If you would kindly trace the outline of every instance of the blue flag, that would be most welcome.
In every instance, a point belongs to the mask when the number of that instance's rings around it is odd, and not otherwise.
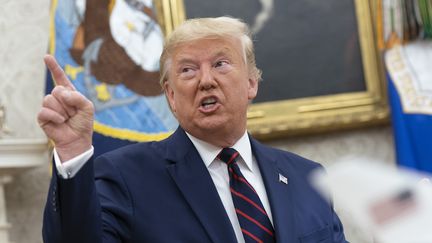
[[[159,140],[167,137],[177,128],[178,124],[171,112],[159,82],[159,57],[162,51],[164,37],[159,22],[160,17],[154,7],[152,1],[148,1],[104,0],[84,0],[80,1],[72,0],[52,0],[50,16],[50,31],[49,52],[54,56],[78,91],[94,103],[95,111],[94,133],[93,142],[95,149],[95,156],[125,145],[141,141]],[[54,85],[51,75],[47,75],[46,93],[50,92]]]
[[[403,46],[399,46],[387,51],[385,60],[389,76],[388,77],[389,83],[388,87],[395,141],[396,151],[396,158],[399,165],[408,167],[427,172],[432,172],[432,71],[432,42],[420,41]]]

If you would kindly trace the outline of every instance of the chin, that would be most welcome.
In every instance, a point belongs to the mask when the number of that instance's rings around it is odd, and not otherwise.
[[[228,120],[224,119],[225,120],[219,119],[200,119],[199,121],[195,122],[192,121],[191,127],[192,129],[196,129],[207,133],[217,132],[226,129],[227,125],[229,125],[230,124]]]
[[[207,132],[217,131],[220,131],[226,127],[226,124],[224,123],[206,123],[208,124],[203,124],[200,126],[197,127],[201,128],[199,129]]]

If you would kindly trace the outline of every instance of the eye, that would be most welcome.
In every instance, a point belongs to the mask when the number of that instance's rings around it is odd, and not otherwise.
[[[217,61],[214,66],[217,67],[221,67],[225,65],[229,64],[228,61],[222,60],[218,61]]]
[[[182,73],[186,73],[192,71],[192,69],[188,67],[184,67],[186,68],[182,68],[181,71]]]
[[[196,68],[188,66],[183,66],[185,67],[181,67],[178,72],[180,78],[183,79],[189,79],[193,78],[196,72]]]

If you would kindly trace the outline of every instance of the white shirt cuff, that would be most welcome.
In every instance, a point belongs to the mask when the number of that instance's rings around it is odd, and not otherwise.
[[[57,171],[60,176],[64,179],[70,179],[74,177],[83,166],[91,157],[94,153],[94,148],[93,145],[90,149],[83,153],[69,160],[62,163],[57,153],[55,147],[53,152],[54,154],[54,159]]]

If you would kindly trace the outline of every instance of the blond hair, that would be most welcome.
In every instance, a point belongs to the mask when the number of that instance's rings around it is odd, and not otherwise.
[[[228,17],[219,17],[215,18],[199,18],[186,20],[183,24],[179,26],[169,35],[165,41],[163,51],[160,60],[160,83],[162,87],[164,82],[168,80],[168,72],[171,62],[172,54],[176,47],[182,44],[192,41],[210,38],[236,38],[240,40],[243,48],[244,60],[248,67],[250,75],[254,78],[259,81],[261,80],[261,71],[256,66],[254,50],[251,34],[247,25],[239,19]]]

